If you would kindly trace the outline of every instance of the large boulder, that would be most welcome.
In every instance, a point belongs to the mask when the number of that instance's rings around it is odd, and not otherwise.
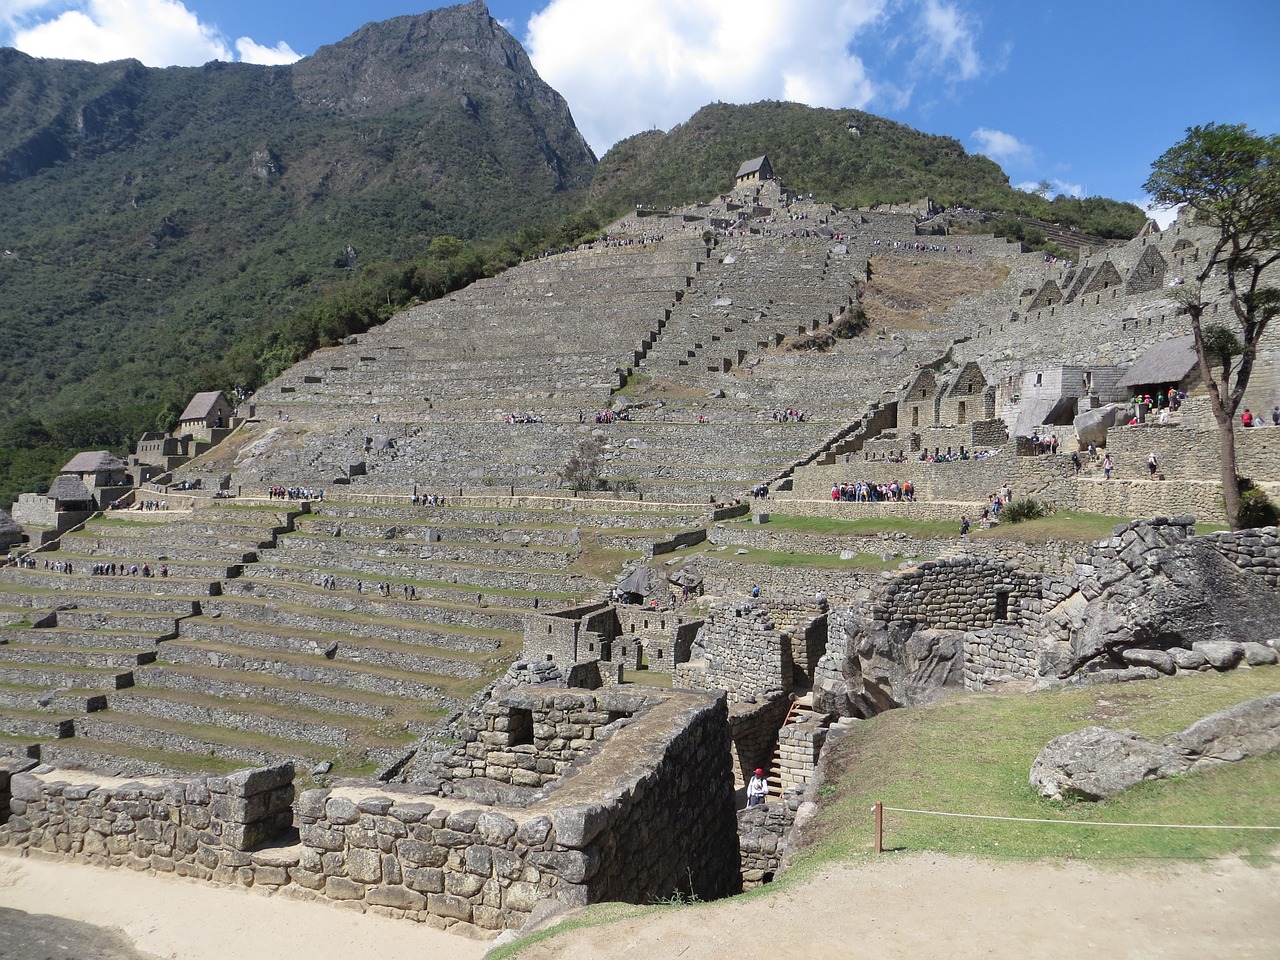
[[[1109,428],[1119,423],[1126,423],[1129,418],[1129,407],[1125,404],[1110,404],[1089,410],[1075,417],[1073,423],[1079,444],[1082,449],[1087,448],[1091,442],[1100,447],[1105,446]]]
[[[1163,657],[1133,653],[1138,648],[1160,651],[1192,650],[1216,669],[1230,669],[1243,658],[1242,644],[1271,637],[1280,618],[1280,592],[1258,589],[1260,580],[1235,566],[1204,541],[1196,539],[1161,541],[1161,528],[1147,527],[1129,531],[1115,539],[1117,558],[1104,570],[1100,568],[1093,588],[1098,592],[1080,612],[1072,631],[1070,673],[1098,663],[1114,666],[1144,664],[1168,673],[1168,666]],[[1172,665],[1182,668],[1183,658],[1175,655]]]
[[[1166,737],[1162,743],[1152,743],[1127,730],[1114,731],[1099,727],[1089,727],[1057,737],[1044,747],[1031,766],[1029,784],[1046,798],[1096,800],[1116,795],[1143,780],[1165,778],[1208,767],[1270,753],[1280,749],[1280,692],[1251,701],[1206,717],[1185,730]]]
[[[1157,779],[1184,773],[1190,763],[1174,748],[1152,743],[1127,730],[1114,731],[1094,726],[1062,735],[1049,742],[1035,759],[1030,772],[1030,785],[1048,799],[1076,799],[1094,801],[1117,795],[1144,780]]]

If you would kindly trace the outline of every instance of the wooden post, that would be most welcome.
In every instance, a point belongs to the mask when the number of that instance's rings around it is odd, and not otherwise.
[[[874,842],[875,852],[880,855],[883,851],[883,807],[881,802],[876,802],[872,809],[874,816]]]

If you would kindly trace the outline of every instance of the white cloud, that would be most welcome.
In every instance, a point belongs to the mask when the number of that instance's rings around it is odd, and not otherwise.
[[[964,80],[973,79],[981,73],[983,64],[977,52],[975,30],[970,20],[954,5],[935,0],[926,0],[922,18],[923,29],[926,42],[917,55],[917,64],[927,62],[954,74]]]
[[[970,136],[978,142],[979,152],[998,162],[1026,162],[1032,157],[1032,149],[1012,135],[1002,131],[982,127],[975,130]]]
[[[1175,221],[1183,206],[1182,204],[1171,206],[1161,206],[1156,204],[1150,196],[1143,196],[1130,201],[1145,210],[1149,218],[1156,221],[1161,230],[1165,230]]]
[[[13,32],[12,46],[34,57],[104,61],[134,58],[149,66],[198,65],[213,60],[231,61],[237,58],[231,45],[215,26],[204,23],[180,0],[4,0],[6,7],[0,21]],[[234,43],[241,59],[255,63],[288,63],[300,58],[283,41],[272,49],[245,37]]]
[[[688,118],[697,108],[714,101],[750,102],[767,99],[792,100],[823,107],[865,107],[877,95],[879,86],[851,45],[884,21],[891,0],[743,0],[731,5],[718,0],[649,0],[624,4],[584,0],[555,0],[530,19],[525,45],[539,74],[571,103],[576,123],[599,154],[618,140],[641,130],[669,127]]]
[[[301,59],[301,55],[295,52],[286,41],[281,41],[274,47],[269,47],[259,44],[247,37],[242,37],[236,40],[235,45],[239,60],[243,62],[261,65],[285,65],[293,63]]]

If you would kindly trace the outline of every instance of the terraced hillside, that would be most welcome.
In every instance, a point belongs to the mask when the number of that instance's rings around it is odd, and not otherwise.
[[[330,763],[341,774],[367,773],[403,762],[415,740],[433,731],[506,667],[519,650],[523,614],[537,603],[559,604],[598,594],[606,587],[600,574],[674,532],[706,521],[697,511],[608,509],[605,504],[549,501],[524,507],[484,501],[418,508],[405,497],[378,502],[207,502],[190,511],[124,512],[98,518],[37,557],[37,566],[0,568],[0,743],[7,752],[38,753],[45,761],[139,775],[292,760],[309,768]]]

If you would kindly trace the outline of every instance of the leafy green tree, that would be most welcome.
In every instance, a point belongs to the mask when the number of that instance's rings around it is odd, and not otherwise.
[[[1213,231],[1211,246],[1198,274],[1181,288],[1180,299],[1190,319],[1201,376],[1205,383],[1219,432],[1222,481],[1228,522],[1233,529],[1240,528],[1241,491],[1236,469],[1234,418],[1248,386],[1260,345],[1270,323],[1280,309],[1280,290],[1268,284],[1275,276],[1263,277],[1280,259],[1280,135],[1259,135],[1242,125],[1209,125],[1188,128],[1186,137],[1153,162],[1153,171],[1143,188],[1162,205],[1184,205],[1194,213],[1195,221]],[[1206,285],[1219,274],[1224,274],[1230,313],[1227,323],[1203,326]],[[1216,360],[1220,376],[1215,381],[1212,368]]]

